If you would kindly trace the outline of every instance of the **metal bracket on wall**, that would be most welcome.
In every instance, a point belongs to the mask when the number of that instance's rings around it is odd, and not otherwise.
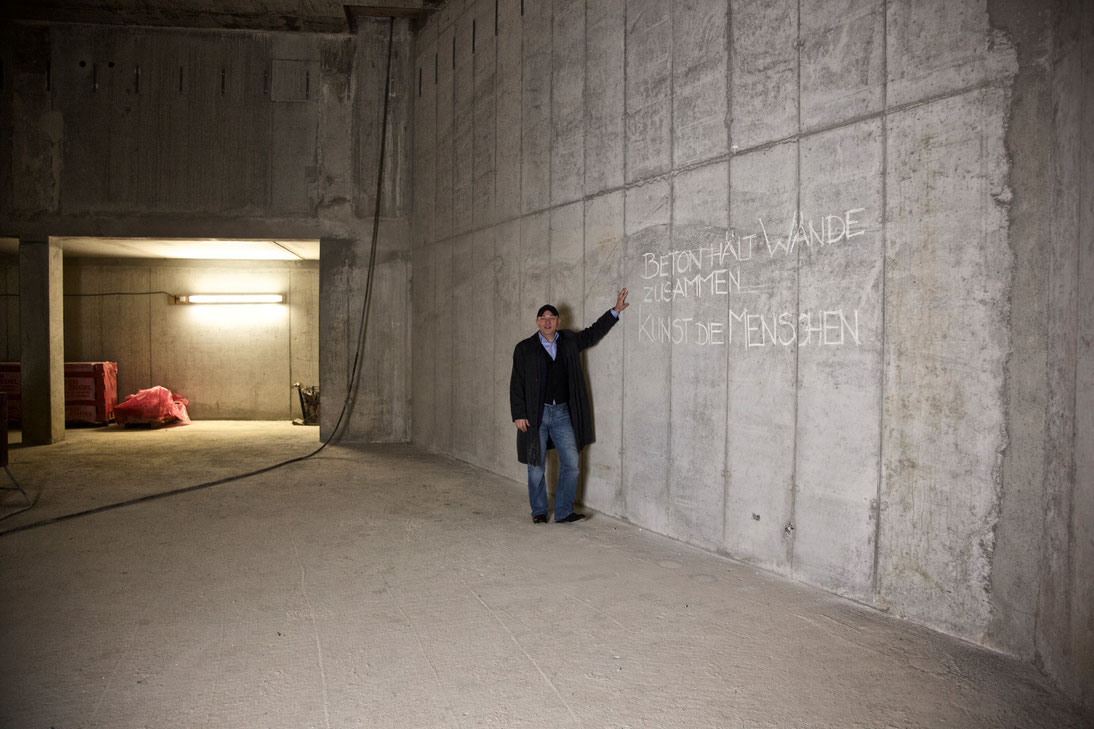
[[[310,100],[311,69],[318,69],[318,63],[314,60],[286,59],[272,59],[271,66],[266,75],[269,97],[272,102],[305,102]]]

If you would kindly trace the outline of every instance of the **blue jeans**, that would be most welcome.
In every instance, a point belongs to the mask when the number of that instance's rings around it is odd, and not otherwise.
[[[578,453],[567,403],[557,405],[545,404],[539,428],[540,460],[537,465],[528,464],[528,483],[529,499],[533,515],[547,515],[548,505],[545,478],[545,467],[548,436],[552,440],[559,457],[560,469],[555,497],[554,512],[556,521],[572,514],[579,473]]]

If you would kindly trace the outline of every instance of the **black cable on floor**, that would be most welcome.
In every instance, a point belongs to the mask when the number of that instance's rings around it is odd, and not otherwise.
[[[191,492],[228,483],[269,472],[287,465],[309,459],[321,452],[336,436],[342,424],[350,402],[355,393],[361,356],[367,336],[367,325],[372,289],[379,230],[389,107],[391,66],[393,46],[394,16],[389,21],[389,35],[388,39],[380,149],[377,180],[376,199],[369,264],[356,351],[343,405],[337,421],[329,436],[316,450],[306,455],[292,458],[264,468],[199,484],[148,495],[22,525],[0,532],[0,537],[15,533],[133,505]]]

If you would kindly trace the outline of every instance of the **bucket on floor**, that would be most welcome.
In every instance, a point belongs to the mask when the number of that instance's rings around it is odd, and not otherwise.
[[[293,419],[292,423],[295,425],[318,425],[320,414],[319,387],[315,386],[304,387],[299,383],[295,383],[291,386],[298,390],[301,406],[302,418]]]

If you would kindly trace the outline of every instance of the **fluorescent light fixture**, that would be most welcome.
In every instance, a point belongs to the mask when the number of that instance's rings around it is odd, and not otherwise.
[[[284,303],[286,297],[282,294],[191,294],[174,297],[177,303],[202,304],[251,304]]]

